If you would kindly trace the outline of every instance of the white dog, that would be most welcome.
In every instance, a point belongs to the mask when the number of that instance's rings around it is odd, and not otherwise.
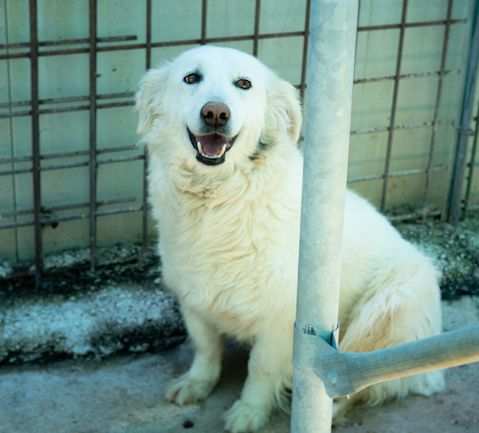
[[[252,345],[248,368],[248,376],[240,397],[226,414],[226,428],[233,433],[255,431],[266,423],[274,405],[281,399],[282,391],[291,384],[293,326],[295,315],[302,173],[302,156],[297,146],[301,125],[300,105],[295,89],[250,55],[232,49],[204,46],[186,51],[172,62],[146,73],[136,97],[136,107],[139,112],[139,132],[149,147],[151,158],[149,180],[152,207],[158,223],[164,282],[177,296],[195,351],[192,367],[167,390],[167,399],[181,405],[207,398],[219,380],[222,354],[222,336],[227,335]],[[349,191],[346,202],[340,301],[341,349],[347,351],[367,351],[437,334],[441,329],[440,297],[437,272],[429,260],[410,244],[367,202]],[[442,372],[433,373],[376,385],[360,393],[357,397],[372,404],[411,393],[429,395],[444,387]]]

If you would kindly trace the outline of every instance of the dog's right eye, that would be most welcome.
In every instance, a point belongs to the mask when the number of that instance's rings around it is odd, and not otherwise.
[[[183,78],[183,81],[187,84],[192,85],[190,84],[195,84],[201,81],[202,77],[200,74],[196,73],[190,73]]]

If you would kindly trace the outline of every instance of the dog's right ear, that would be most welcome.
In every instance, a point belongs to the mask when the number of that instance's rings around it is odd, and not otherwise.
[[[138,91],[135,96],[135,110],[139,113],[139,117],[137,129],[137,133],[142,136],[146,135],[151,129],[156,118],[161,116],[162,108],[162,104],[161,97],[162,93],[165,88],[165,82],[168,75],[169,65],[165,64],[161,68],[148,70],[140,82]]]

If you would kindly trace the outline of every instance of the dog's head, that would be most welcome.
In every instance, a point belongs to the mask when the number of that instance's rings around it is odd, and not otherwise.
[[[136,108],[139,113],[138,132],[151,147],[158,148],[167,147],[168,157],[192,159],[205,166],[217,166],[227,162],[236,162],[254,159],[255,155],[271,146],[287,143],[296,143],[299,137],[301,125],[301,110],[296,90],[292,85],[281,79],[254,57],[234,49],[207,46],[203,46],[186,51],[173,61],[159,68],[148,71],[142,80],[136,96]]]

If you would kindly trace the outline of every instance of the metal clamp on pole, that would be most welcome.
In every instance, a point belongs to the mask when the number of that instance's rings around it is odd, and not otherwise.
[[[358,6],[358,0],[313,0],[311,8],[305,113],[305,138],[300,249],[297,310],[294,349],[293,395],[291,429],[292,433],[327,433],[331,431],[332,403],[314,369],[315,343],[319,337],[329,341],[337,322],[339,299],[339,281],[344,205],[346,189],[349,140],[351,120],[352,93]]]

